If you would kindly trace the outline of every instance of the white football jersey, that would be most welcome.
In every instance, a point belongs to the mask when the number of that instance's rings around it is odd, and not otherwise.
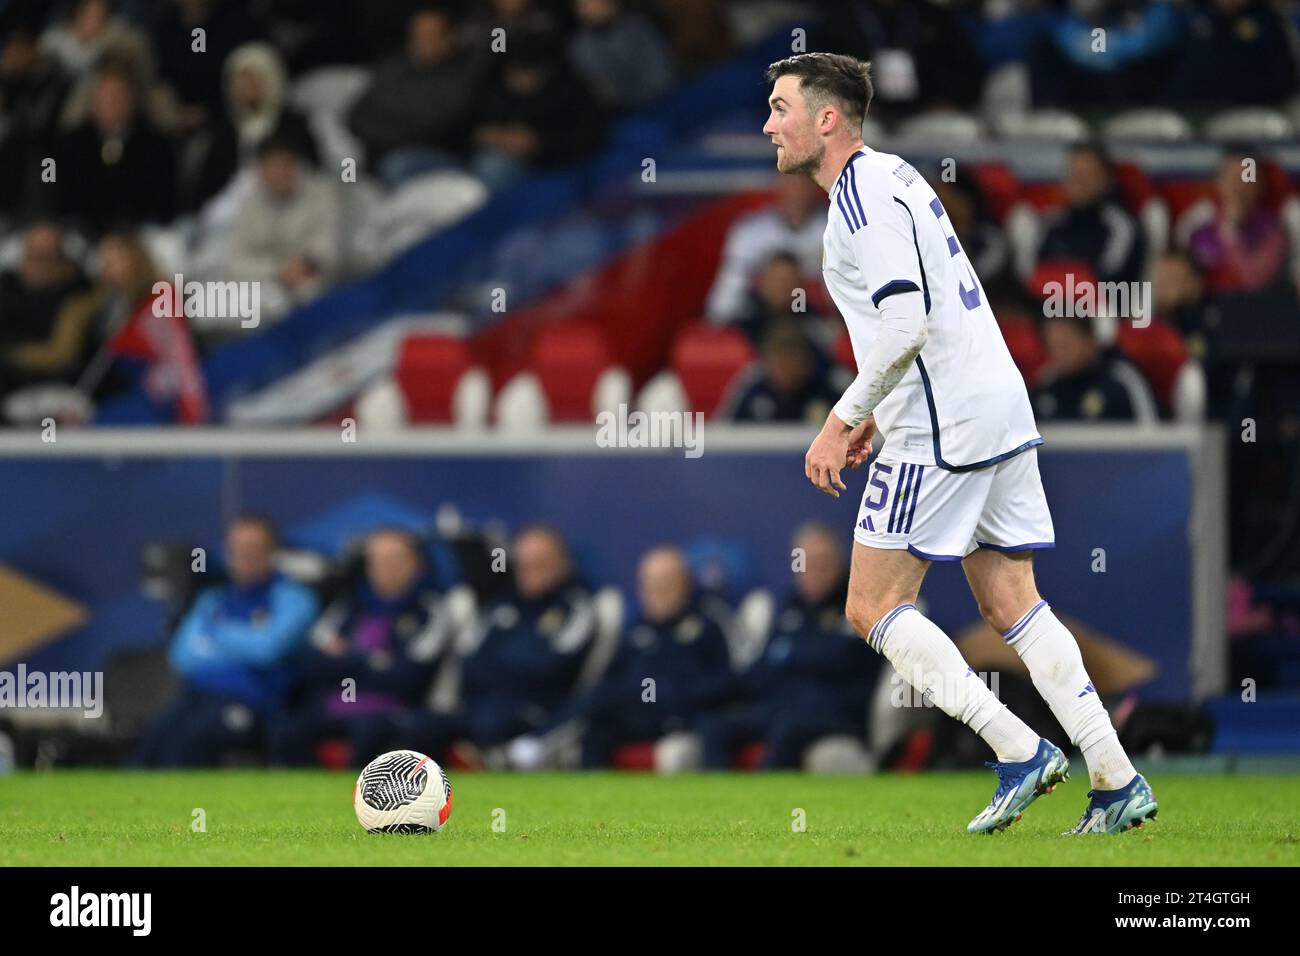
[[[823,274],[826,287],[845,320],[859,366],[881,327],[880,304],[891,294],[918,290],[924,295],[929,339],[911,367],[874,411],[877,428],[884,438],[882,452],[897,460],[959,471],[987,467],[1041,443],[1024,381],[1011,358],[980,283],[958,241],[937,195],[916,169],[898,156],[863,147],[850,158],[831,192],[824,246]]]

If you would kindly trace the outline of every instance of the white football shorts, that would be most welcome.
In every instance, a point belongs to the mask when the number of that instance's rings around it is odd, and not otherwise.
[[[853,537],[864,546],[885,549],[907,549],[916,556],[935,561],[960,560],[981,546],[1007,552],[1054,547],[1054,531],[1037,464],[1037,448],[1032,448],[996,464],[966,472],[952,472],[933,465],[909,464],[879,456],[872,462]]]

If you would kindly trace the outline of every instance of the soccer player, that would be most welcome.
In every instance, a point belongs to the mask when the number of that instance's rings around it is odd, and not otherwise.
[[[1018,819],[1029,804],[1069,775],[1062,750],[1040,737],[993,695],[942,631],[919,611],[914,602],[932,560],[960,561],[983,616],[1021,656],[1037,689],[1086,761],[1092,786],[1089,805],[1071,833],[1121,831],[1139,825],[1158,811],[1151,789],[1129,760],[1084,667],[1077,643],[1036,590],[1032,563],[1033,549],[1053,546],[1054,531],[1037,468],[1038,433],[1023,380],[1012,362],[982,288],[933,189],[907,161],[864,146],[860,130],[872,93],[869,64],[843,55],[809,53],[774,62],[768,69],[770,115],[762,130],[776,145],[779,172],[810,177],[831,197],[824,240],[823,278],[849,329],[858,372],[807,452],[804,471],[812,484],[835,498],[846,489],[839,472],[866,462],[876,429],[885,439],[871,470],[856,525],[846,615],[858,634],[938,707],[976,732],[995,751],[998,782],[991,802],[967,825],[970,832],[1000,831]]]

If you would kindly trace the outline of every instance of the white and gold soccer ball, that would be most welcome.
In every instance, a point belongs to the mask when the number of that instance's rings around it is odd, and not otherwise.
[[[452,789],[447,775],[438,764],[426,755],[411,750],[398,750],[376,757],[361,772],[354,789],[354,807],[359,823],[369,832],[402,833],[425,833],[440,830],[446,823],[452,808]]]

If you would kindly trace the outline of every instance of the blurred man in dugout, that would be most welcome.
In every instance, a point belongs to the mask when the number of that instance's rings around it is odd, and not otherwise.
[[[429,574],[419,541],[403,529],[387,528],[371,532],[364,545],[364,573],[342,597],[330,604],[315,625],[305,657],[297,708],[272,721],[270,736],[272,762],[290,766],[316,765],[316,748],[322,741],[343,738],[349,742],[352,762],[361,766],[378,754],[394,748],[395,715],[404,709],[421,707],[452,636],[449,615]]]
[[[640,619],[624,633],[609,669],[596,685],[561,708],[537,735],[517,739],[508,750],[512,765],[527,769],[543,763],[567,728],[580,733],[582,767],[591,769],[610,766],[615,749],[623,743],[654,740],[687,728],[701,701],[711,698],[731,677],[728,643],[718,624],[699,609],[686,559],[679,549],[657,546],[642,557],[637,572],[637,593],[641,611]]]
[[[798,530],[792,542],[795,559],[791,593],[777,614],[762,653],[736,681],[716,709],[696,720],[695,727],[701,738],[704,764],[709,769],[731,769],[741,749],[755,742],[763,743],[763,769],[801,769],[807,748],[823,738],[845,736],[865,742],[868,702],[880,675],[880,658],[853,632],[844,615],[847,587],[847,566],[839,536],[822,524],[809,524]]]
[[[419,707],[402,713],[398,735],[407,745],[444,761],[452,744],[460,742],[479,748],[502,744],[518,736],[536,732],[569,697],[585,661],[597,627],[590,591],[577,579],[567,543],[558,529],[536,524],[522,529],[513,539],[507,563],[514,576],[510,589],[485,607],[460,668],[460,706],[455,712],[433,712]],[[470,750],[463,755],[472,762],[480,758]]]
[[[269,519],[246,515],[231,522],[224,541],[229,582],[203,590],[185,616],[169,649],[169,660],[183,680],[179,697],[139,740],[131,762],[138,766],[172,767],[217,765],[234,752],[261,752],[267,719],[282,703],[295,677],[298,656],[319,609],[312,591],[277,572],[273,565],[278,536]]]

